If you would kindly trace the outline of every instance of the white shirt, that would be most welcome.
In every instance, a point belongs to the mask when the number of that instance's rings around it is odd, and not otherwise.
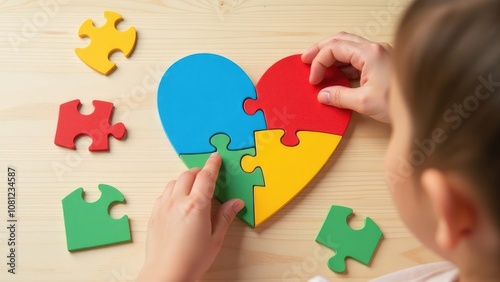
[[[396,272],[377,278],[369,281],[371,282],[452,282],[457,280],[459,271],[454,265],[448,262],[439,262],[437,263],[433,263],[421,265],[406,269]],[[311,279],[310,278],[309,282],[330,282],[326,278],[319,276],[316,277]]]

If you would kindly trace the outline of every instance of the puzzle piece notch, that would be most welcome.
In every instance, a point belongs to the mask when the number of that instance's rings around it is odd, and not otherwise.
[[[344,272],[346,269],[345,259],[348,257],[352,258],[366,265],[369,264],[382,236],[382,232],[375,222],[367,216],[364,221],[364,227],[358,230],[354,230],[348,225],[347,220],[352,214],[353,210],[347,207],[339,206],[332,206],[316,239],[317,242],[335,251],[335,255],[328,261],[328,265],[331,270],[338,273]]]
[[[224,202],[235,198],[239,198],[245,203],[245,207],[237,215],[251,227],[255,227],[254,204],[254,200],[253,189],[255,185],[264,185],[264,179],[260,167],[251,173],[243,171],[240,164],[243,156],[249,154],[255,154],[255,148],[251,148],[236,150],[228,150],[231,138],[224,134],[216,134],[210,138],[210,142],[214,147],[221,157],[223,161],[219,174],[214,195],[219,201]],[[185,163],[188,168],[199,167],[203,167],[205,163],[212,153],[184,155],[180,155],[181,160]]]
[[[253,83],[245,72],[236,64],[227,58],[213,54],[202,53],[187,56],[174,63],[165,73],[160,82],[157,100],[158,110],[163,127],[172,145],[178,154],[193,154],[213,152],[214,148],[209,142],[210,138],[216,133],[224,133],[231,137],[230,151],[254,147],[253,131],[266,129],[264,117],[261,113],[250,117],[243,111],[243,101],[247,98],[256,98],[255,88]]]
[[[101,196],[97,201],[90,203],[86,202],[83,198],[84,188],[79,188],[70,193],[62,200],[64,220],[66,232],[67,246],[68,251],[73,251],[131,241],[131,236],[128,216],[125,215],[118,219],[110,218],[109,211],[109,207],[114,203],[124,203],[125,199],[122,193],[115,188],[111,186],[99,183],[98,187],[101,192]]]
[[[254,192],[255,216],[255,224],[258,226],[278,211],[294,198],[314,177],[320,170],[335,150],[342,137],[337,135],[317,132],[310,132],[302,131],[297,133],[300,140],[300,145],[291,147],[283,145],[280,141],[285,132],[282,129],[255,131],[256,154],[251,154],[243,157],[241,161],[241,166],[243,170],[250,173],[257,168],[261,169],[264,177],[265,185],[255,187]]]
[[[245,99],[244,104],[244,109],[247,114],[252,115],[262,111],[265,117],[267,129],[282,129],[286,132],[282,139],[282,143],[287,146],[295,146],[299,144],[298,131],[312,131],[339,135],[343,135],[351,118],[351,111],[321,104],[317,99],[318,92],[327,87],[336,85],[346,87],[351,87],[349,81],[337,67],[333,66],[326,71],[325,78],[319,85],[313,85],[309,82],[310,66],[301,61],[300,55],[292,55],[277,62],[266,71],[257,84],[256,88],[257,94],[257,99]]]
[[[116,51],[120,51],[128,58],[132,53],[135,48],[137,36],[136,28],[132,27],[123,32],[117,29],[116,26],[123,19],[121,15],[117,13],[109,11],[105,11],[104,14],[106,21],[105,25],[99,28],[96,27],[91,19],[87,19],[81,26],[78,33],[81,38],[90,37],[91,41],[87,47],[83,48],[76,48],[75,52],[80,59],[90,67],[96,71],[106,76],[116,69],[116,64],[109,60],[109,56]]]
[[[60,108],[55,140],[55,144],[61,147],[72,149],[76,149],[75,143],[75,139],[82,135],[87,135],[92,138],[92,143],[89,148],[90,151],[109,151],[109,145],[108,134],[119,140],[123,139],[126,133],[125,127],[121,122],[110,126],[110,122],[114,107],[112,103],[103,101],[94,100],[92,103],[94,107],[93,113],[87,115],[81,114],[79,110],[81,103],[79,99],[62,104]]]

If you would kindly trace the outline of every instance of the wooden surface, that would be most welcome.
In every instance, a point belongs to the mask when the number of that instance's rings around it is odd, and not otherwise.
[[[156,108],[156,88],[161,75],[175,60],[194,52],[211,52],[225,55],[239,64],[255,82],[271,64],[288,55],[301,52],[310,45],[340,31],[356,32],[373,40],[392,42],[395,28],[402,9],[408,5],[408,1],[358,0],[282,0],[266,1],[262,0],[132,1],[0,1],[0,84],[2,101],[0,105],[0,232],[0,281],[132,281],[143,263],[147,223],[152,205],[167,181],[176,177],[184,168],[169,143],[162,129]],[[385,184],[383,170],[384,155],[390,131],[389,127],[360,116],[356,114],[339,148],[318,176],[296,199],[260,228],[253,230],[238,220],[231,227],[219,257],[205,277],[205,281],[304,281],[318,273],[334,279],[341,277],[348,281],[362,281],[401,269],[438,259],[412,237],[399,219]],[[66,250],[61,200],[74,189],[84,186],[89,202],[99,198],[97,187],[101,182],[120,188],[128,202],[113,208],[111,213],[115,218],[127,213],[131,224],[133,243],[74,253]],[[352,207],[359,216],[352,221],[352,226],[360,227],[363,216],[371,216],[381,227],[385,235],[370,267],[348,260],[349,273],[337,276],[327,268],[326,261],[331,252],[313,241],[332,203]],[[53,145],[59,104],[79,97],[85,103],[82,112],[92,112],[91,101],[95,99],[113,101],[116,105],[114,120],[124,122],[129,133],[126,141],[111,140],[112,153],[90,154],[87,149],[90,140],[84,137],[77,142],[77,152]],[[80,39],[77,34],[80,23],[91,17],[99,27],[104,21],[104,10],[116,11],[125,17],[120,30],[132,25],[137,28],[139,37],[136,49],[129,60],[117,52],[110,58],[118,64],[118,70],[108,77],[96,73],[83,64],[74,53],[74,48],[88,45],[88,39]],[[18,171],[17,196],[17,275],[8,274],[6,265],[7,245],[7,165],[14,165]]]

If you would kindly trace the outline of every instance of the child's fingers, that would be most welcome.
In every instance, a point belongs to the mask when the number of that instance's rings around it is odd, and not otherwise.
[[[160,209],[161,203],[163,197],[163,193],[161,196],[157,197],[157,198],[153,207],[152,213],[150,219],[152,219],[154,214]]]
[[[327,46],[319,51],[319,52],[312,62],[311,67],[310,82],[315,85],[321,82],[324,78],[326,70],[338,61],[351,64],[355,68],[362,71],[364,64],[364,54],[360,43],[349,41],[344,41],[334,40]]]
[[[318,44],[315,44],[307,49],[301,56],[301,59],[303,63],[307,64],[311,64],[314,59],[321,49],[320,48]]]
[[[369,109],[368,101],[363,98],[368,96],[364,94],[365,89],[364,87],[356,88],[351,88],[340,86],[333,86],[323,89],[318,95],[318,99],[321,103],[334,106],[340,108],[350,109],[362,114],[368,114]]]
[[[168,200],[171,196],[172,194],[177,181],[175,180],[171,180],[166,186],[160,198],[159,204],[161,206],[165,205]]]
[[[161,196],[162,201],[164,202],[169,199],[172,194],[173,190],[174,192],[175,182],[176,184],[177,180],[171,180],[171,181],[167,183],[167,185],[163,191],[163,194]]]
[[[318,43],[319,48],[321,49],[328,45],[331,41],[337,40],[350,41],[358,43],[366,43],[370,42],[369,40],[358,35],[353,34],[345,32],[339,32],[333,36]]]
[[[308,48],[302,55],[302,61],[307,64],[311,64],[318,53],[322,49],[333,41],[336,40],[341,40],[350,41],[358,43],[366,43],[370,42],[369,40],[357,35],[345,32],[341,32],[331,37],[324,40]]]
[[[222,162],[221,156],[214,152],[208,159],[204,167],[197,175],[195,180],[191,191],[191,195],[199,198],[199,200],[204,201],[208,200],[209,203],[214,193],[215,185],[219,172]],[[211,206],[209,204],[207,206]]]
[[[244,206],[244,202],[239,199],[233,199],[222,204],[218,209],[212,220],[212,235],[214,244],[216,248],[220,248],[222,244],[223,240],[230,225],[235,218],[237,214]]]
[[[200,170],[199,168],[192,168],[180,174],[174,187],[173,190],[172,194],[174,197],[185,196],[189,195],[196,177]]]

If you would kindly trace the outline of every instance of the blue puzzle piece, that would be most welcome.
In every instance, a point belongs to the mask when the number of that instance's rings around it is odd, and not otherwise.
[[[218,133],[223,133],[229,136],[232,140],[228,150],[239,150],[255,146],[253,135],[254,131],[266,129],[264,115],[260,112],[252,116],[245,114],[243,107],[243,103],[246,98],[256,99],[256,90],[251,80],[240,67],[228,59],[214,54],[195,54],[183,58],[172,65],[165,73],[160,83],[158,91],[158,110],[165,131],[171,143],[178,154],[189,154],[215,152],[214,148],[209,142],[211,137]]]

